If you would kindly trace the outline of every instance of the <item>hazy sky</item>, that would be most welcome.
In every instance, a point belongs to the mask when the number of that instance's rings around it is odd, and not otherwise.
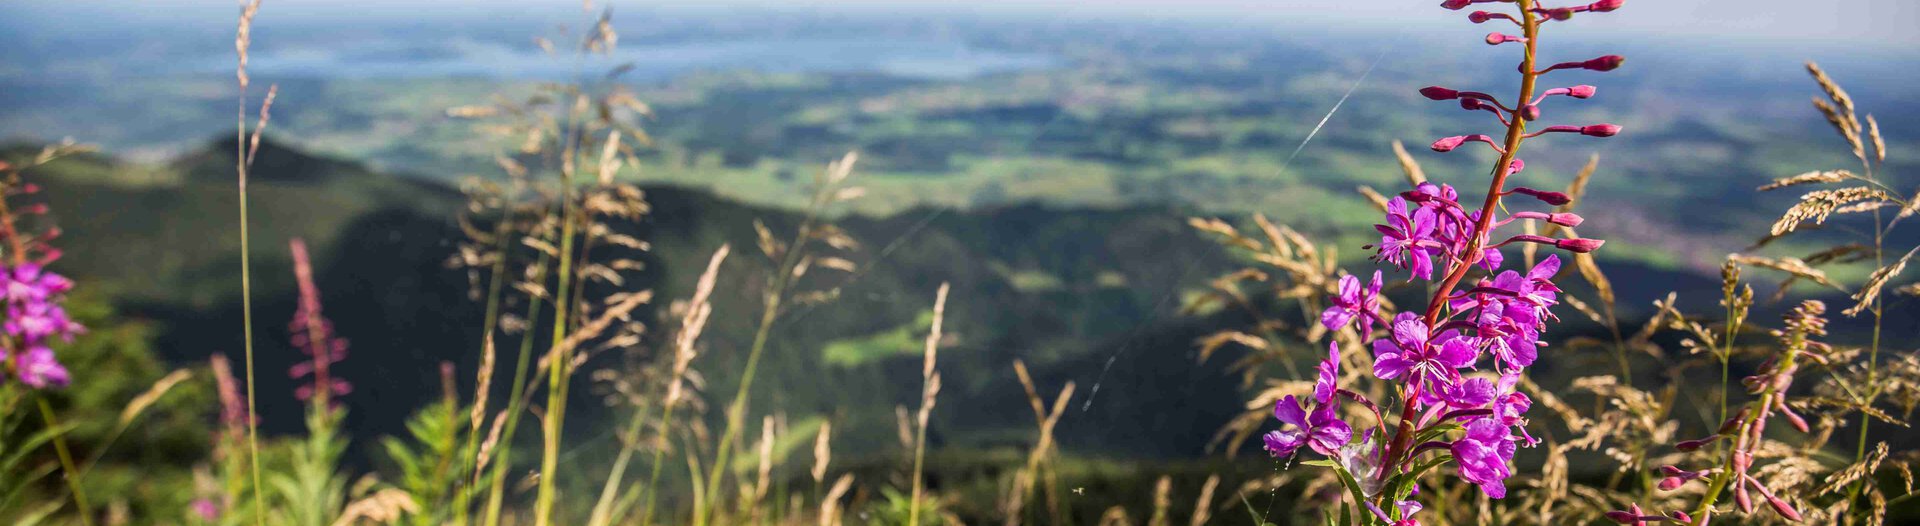
[[[614,7],[684,9],[813,10],[879,12],[953,12],[1072,17],[1138,17],[1184,19],[1230,19],[1244,23],[1271,23],[1281,27],[1306,24],[1355,27],[1384,26],[1421,30],[1461,25],[1464,14],[1442,12],[1438,0],[713,0],[677,1],[613,1]],[[1920,47],[1920,0],[1628,0],[1626,8],[1592,24],[1571,24],[1566,31],[1590,34],[1599,31],[1616,31],[1642,38],[1669,38],[1677,45],[1713,45],[1709,37],[1767,40],[1820,41],[1831,43],[1857,42],[1870,47]],[[381,17],[399,16],[428,18],[445,13],[474,14],[541,11],[581,5],[579,0],[266,0],[269,12],[278,11],[282,16]],[[123,18],[196,16],[201,13],[232,10],[236,0],[98,0],[83,9],[111,10]],[[0,5],[25,5],[22,0],[0,0]],[[1547,1],[1546,5],[1573,5],[1575,1]]]

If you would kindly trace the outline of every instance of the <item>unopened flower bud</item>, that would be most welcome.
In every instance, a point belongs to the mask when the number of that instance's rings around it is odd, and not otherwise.
[[[1602,72],[1611,71],[1621,66],[1624,62],[1624,57],[1619,55],[1607,55],[1584,62],[1582,66],[1585,69]]]
[[[1563,8],[1546,9],[1544,13],[1550,19],[1558,21],[1564,21],[1570,19],[1574,13],[1576,9],[1563,7]]]
[[[1451,100],[1459,97],[1459,91],[1439,86],[1430,86],[1418,90],[1422,95],[1432,100]]]
[[[1689,524],[1693,522],[1691,518],[1686,512],[1676,510],[1669,513],[1668,516],[1677,521],[1684,524]]]
[[[1475,2],[1472,0],[1444,0],[1441,5],[1443,8],[1451,10],[1460,10]]]
[[[1747,410],[1743,408],[1733,416],[1724,421],[1717,432],[1719,434],[1727,434],[1737,429],[1744,418]]]
[[[1539,190],[1523,187],[1517,187],[1512,190],[1513,193],[1531,196],[1549,205],[1556,206],[1560,206],[1565,205],[1571,202],[1571,198],[1566,194],[1560,192],[1546,191]]]
[[[1579,85],[1568,88],[1567,95],[1574,98],[1582,99],[1586,99],[1591,97],[1595,94],[1596,88],[1590,85]]]
[[[1524,160],[1515,157],[1508,165],[1507,175],[1511,176],[1525,170],[1526,164]]]
[[[22,212],[26,214],[45,214],[49,211],[49,207],[44,203],[35,203],[23,208]]]
[[[1790,424],[1802,433],[1809,433],[1810,427],[1806,421],[1786,404],[1784,400],[1784,393],[1779,393],[1780,400],[1776,405],[1782,415],[1786,417]]]
[[[1610,124],[1597,124],[1593,125],[1585,126],[1580,129],[1580,134],[1595,137],[1611,137],[1618,134],[1621,130],[1621,126]]]
[[[1543,221],[1558,225],[1570,227],[1576,227],[1583,223],[1583,218],[1577,214],[1567,213],[1517,212],[1511,216],[1516,219],[1526,219]]]
[[[1604,517],[1619,524],[1632,524],[1639,521],[1639,516],[1628,511],[1620,510],[1615,510],[1604,513]]]
[[[1663,491],[1670,491],[1680,488],[1687,480],[1679,477],[1664,477],[1658,484],[1658,488]]]
[[[1601,0],[1586,6],[1588,11],[1593,12],[1610,12],[1618,9],[1623,6],[1625,0]]]
[[[33,194],[37,193],[41,190],[40,186],[34,183],[26,183],[20,186],[20,192],[24,194]]]
[[[1537,120],[1541,113],[1538,105],[1532,104],[1527,104],[1529,105],[1522,106],[1517,113],[1520,118],[1529,121]]]
[[[1492,18],[1492,14],[1486,11],[1475,11],[1469,15],[1470,22],[1477,24],[1484,23]]]
[[[1486,43],[1490,45],[1497,45],[1512,42],[1524,42],[1528,39],[1524,37],[1497,33],[1488,33],[1485,39]]]
[[[1754,509],[1754,505],[1745,484],[1737,484],[1734,495],[1734,499],[1737,506],[1743,513],[1751,514]]]
[[[1676,449],[1683,452],[1690,452],[1695,451],[1708,444],[1722,437],[1722,435],[1717,434],[1705,438],[1693,440],[1682,441],[1675,444]]]
[[[1571,238],[1569,239],[1561,239],[1554,242],[1555,247],[1572,252],[1579,253],[1588,253],[1598,249],[1605,243],[1605,240],[1581,238]]]
[[[1458,147],[1466,140],[1466,136],[1454,136],[1440,139],[1435,142],[1430,146],[1432,150],[1438,152],[1448,152]]]
[[[1778,514],[1789,521],[1797,522],[1802,519],[1800,513],[1784,500],[1770,495],[1767,499],[1768,505]]]

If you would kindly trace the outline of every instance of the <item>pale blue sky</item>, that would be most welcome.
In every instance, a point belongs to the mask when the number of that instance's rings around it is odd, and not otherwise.
[[[1322,25],[1359,28],[1382,26],[1420,30],[1458,27],[1464,14],[1443,12],[1433,0],[703,0],[614,1],[615,7],[709,9],[940,12],[1002,14],[1063,17],[1144,17],[1166,19],[1229,18],[1242,23],[1270,22],[1277,26]],[[1589,24],[1569,24],[1565,32],[1588,34],[1615,31],[1636,37],[1673,39],[1676,45],[1713,45],[1700,37],[1850,43],[1881,47],[1920,47],[1920,0],[1629,0],[1625,9]],[[579,6],[580,0],[267,0],[268,8],[282,16],[367,17],[409,17],[432,18],[435,14],[533,12]],[[210,11],[231,11],[236,0],[95,0],[83,9],[109,11],[126,18],[193,16]],[[1546,5],[1573,5],[1575,1],[1548,1]],[[0,4],[25,5],[21,0],[3,0]]]

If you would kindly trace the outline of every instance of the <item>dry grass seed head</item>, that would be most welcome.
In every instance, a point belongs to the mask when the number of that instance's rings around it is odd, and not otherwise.
[[[1798,203],[1789,209],[1771,228],[1770,233],[1776,235],[1794,231],[1802,223],[1810,220],[1816,224],[1821,224],[1840,206],[1855,202],[1871,200],[1888,200],[1892,199],[1886,192],[1865,186],[1836,189],[1817,190],[1803,195]]]
[[[1767,191],[1794,186],[1809,184],[1817,184],[1841,182],[1854,176],[1848,171],[1844,170],[1832,170],[1828,171],[1818,171],[1808,172],[1788,177],[1776,179],[1768,184],[1756,188],[1757,191]]]

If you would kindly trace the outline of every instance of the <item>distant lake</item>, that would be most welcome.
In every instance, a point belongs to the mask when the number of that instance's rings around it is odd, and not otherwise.
[[[819,72],[869,72],[923,79],[958,79],[1002,72],[1051,68],[1059,62],[1055,57],[1042,54],[983,49],[953,41],[847,37],[841,38],[794,38],[699,41],[652,44],[620,44],[611,54],[580,57],[563,48],[550,55],[538,49],[465,39],[429,44],[402,41],[340,42],[324,47],[304,47],[263,50],[253,57],[250,69],[260,74],[285,77],[360,78],[481,77],[529,79],[565,79],[581,74],[597,75],[627,63],[633,67],[622,77],[629,80],[659,80],[698,71],[749,70],[780,73]],[[233,67],[231,57],[211,57],[194,65],[202,72],[228,71]]]

